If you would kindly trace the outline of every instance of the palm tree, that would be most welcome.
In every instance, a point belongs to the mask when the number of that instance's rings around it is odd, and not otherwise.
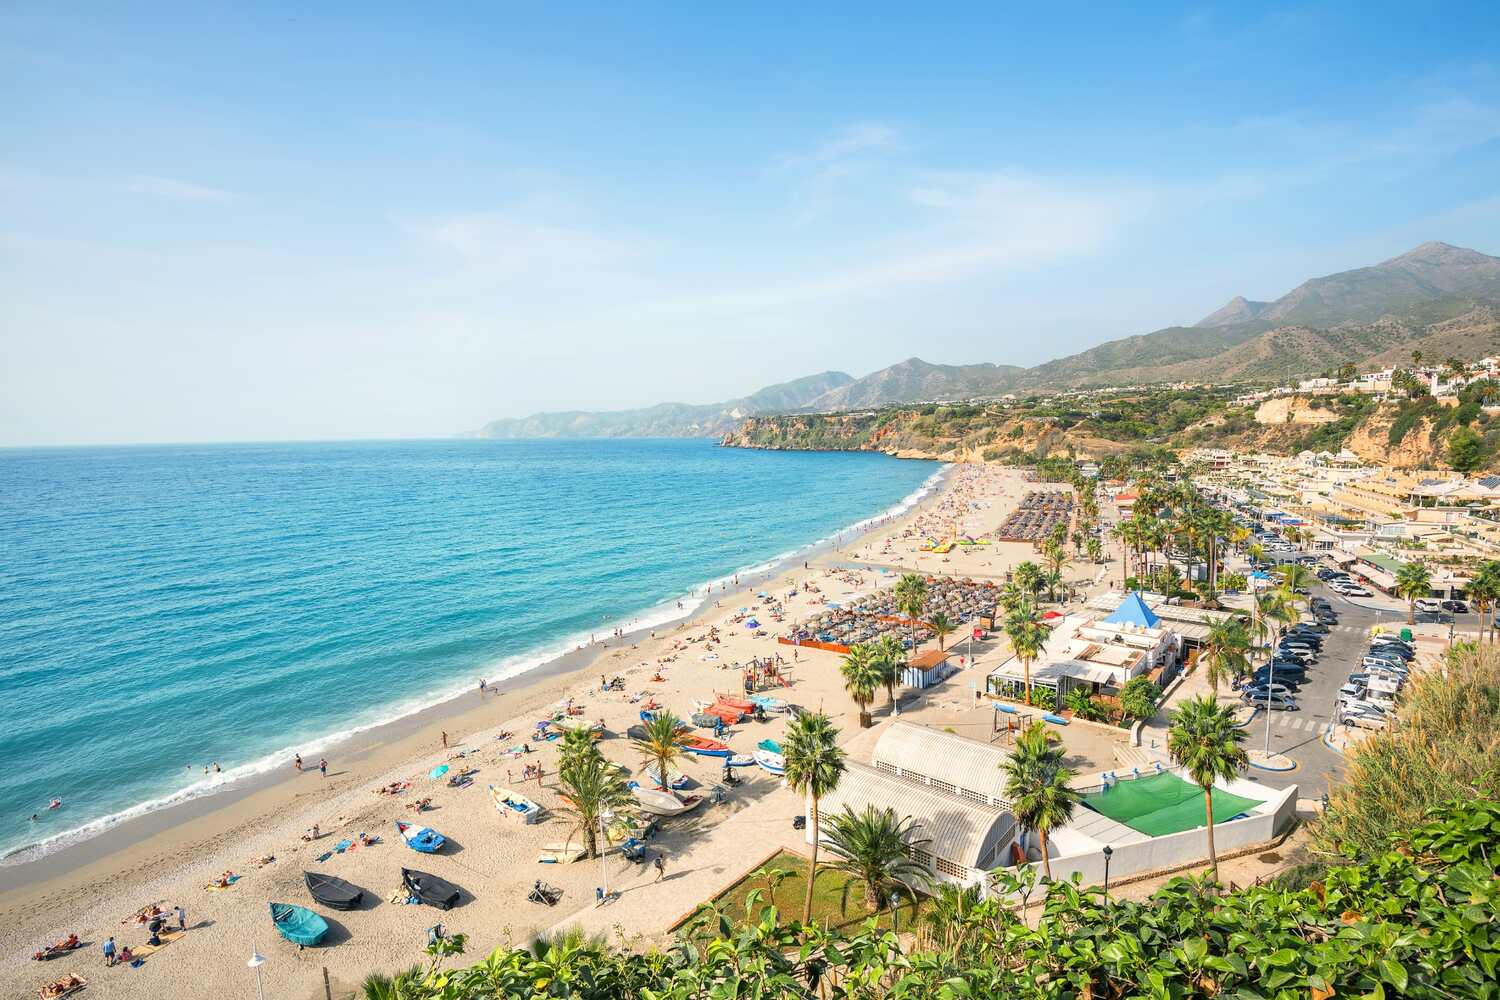
[[[931,884],[932,874],[928,868],[914,859],[914,853],[929,844],[930,839],[915,837],[916,825],[911,817],[899,818],[890,807],[878,809],[868,804],[859,814],[846,806],[842,813],[829,816],[826,829],[822,835],[823,845],[835,859],[827,867],[850,876],[845,886],[845,901],[850,887],[857,883],[861,886],[866,909],[877,913],[886,907],[894,889],[905,889],[909,896]]]
[[[915,654],[917,625],[925,609],[928,596],[928,586],[925,578],[916,574],[904,574],[897,583],[894,592],[897,607],[910,621],[910,648]],[[893,712],[898,710],[894,705],[893,697]]]
[[[664,787],[670,784],[672,766],[683,758],[685,752],[680,742],[683,724],[672,712],[664,710],[659,712],[642,726],[642,734],[632,741],[632,746],[640,756],[643,763],[654,767],[658,779]]]
[[[788,726],[782,744],[786,780],[791,788],[809,800],[808,822],[811,833],[811,852],[802,920],[803,924],[810,923],[820,837],[818,806],[820,800],[836,788],[844,769],[845,752],[837,745],[838,732],[827,716],[821,713],[809,713],[800,716]]]
[[[1049,567],[1043,574],[1041,579],[1047,588],[1050,601],[1056,601],[1058,590],[1062,587],[1063,583],[1062,575],[1060,571],[1054,568]]]
[[[940,950],[956,958],[964,956],[972,934],[972,917],[982,901],[978,885],[958,886],[948,883],[937,885],[936,891],[926,903],[922,917],[922,943],[929,949]]]
[[[1413,350],[1411,353],[1411,357],[1414,368],[1420,368],[1424,356],[1422,350]]]
[[[1237,619],[1227,618],[1211,625],[1202,656],[1205,666],[1205,675],[1216,698],[1220,682],[1227,677],[1236,677],[1248,671],[1247,653],[1250,648],[1250,638],[1244,626]]]
[[[1024,596],[1034,598],[1041,588],[1041,569],[1036,563],[1026,560],[1017,565],[1014,569],[1012,574],[1014,581],[1022,592]]]
[[[895,603],[898,609],[913,622],[913,635],[915,631],[915,623],[920,619],[925,608],[928,594],[928,588],[925,578],[916,574],[904,574],[894,588]]]
[[[635,801],[627,787],[618,768],[596,752],[593,756],[583,758],[567,769],[559,769],[559,778],[564,794],[570,805],[566,811],[575,821],[567,836],[579,831],[584,834],[587,856],[591,859],[598,857],[597,838],[601,821],[607,813],[623,808]]]
[[[956,631],[956,626],[948,616],[940,611],[931,615],[928,622],[938,641],[940,651],[944,650],[946,637]]]
[[[1214,781],[1233,779],[1248,763],[1248,756],[1240,745],[1246,736],[1235,724],[1232,708],[1219,705],[1215,697],[1203,696],[1188,701],[1172,714],[1167,747],[1173,762],[1186,769],[1191,778],[1204,792],[1208,851],[1213,878],[1218,879],[1217,859],[1214,845],[1212,789]]]
[[[845,688],[859,708],[859,724],[861,728],[869,728],[873,723],[868,709],[882,680],[881,669],[876,662],[875,650],[868,644],[862,643],[850,647],[841,664],[841,674],[844,680]]]
[[[1282,575],[1281,588],[1287,603],[1293,605],[1300,601],[1305,602],[1310,601],[1310,596],[1296,594],[1298,590],[1310,590],[1315,578],[1310,570],[1306,567],[1296,563],[1289,563],[1282,567]]]
[[[580,727],[565,730],[558,744],[559,754],[559,773],[565,771],[591,756],[598,756],[599,752],[590,729]]]
[[[1490,559],[1482,564],[1473,576],[1467,589],[1468,596],[1479,616],[1480,642],[1484,640],[1487,630],[1485,626],[1485,613],[1493,608],[1500,597],[1500,563]]]
[[[1290,625],[1298,619],[1298,611],[1287,601],[1285,591],[1275,590],[1255,597],[1254,602],[1255,615],[1253,619],[1257,639],[1264,638],[1267,643],[1265,647],[1269,659],[1273,654],[1274,641],[1283,626]]]
[[[884,633],[874,643],[875,659],[880,675],[880,680],[887,692],[889,705],[893,713],[897,712],[894,694],[894,688],[907,658],[906,651],[900,639],[891,633]]]
[[[1081,794],[1068,786],[1075,773],[1063,764],[1064,752],[1041,722],[1034,722],[1017,737],[1015,752],[1000,766],[1006,777],[1006,795],[1011,799],[1011,808],[1019,826],[1037,833],[1046,876],[1051,878],[1047,837],[1050,830],[1068,822],[1082,798]]]
[[[1062,568],[1066,563],[1066,552],[1063,546],[1054,539],[1049,539],[1044,546],[1043,554],[1047,569],[1043,579],[1049,587],[1049,599],[1055,600],[1055,587],[1052,582],[1053,578],[1060,580]]]
[[[1397,594],[1408,601],[1409,608],[1408,625],[1415,625],[1415,600],[1429,596],[1431,591],[1431,574],[1423,562],[1413,560],[1402,564],[1397,573],[1395,589]]]
[[[419,966],[413,966],[398,973],[394,977],[375,972],[366,975],[361,984],[361,992],[364,1000],[416,1000],[427,993],[422,984],[425,975]]]
[[[1025,702],[1031,704],[1030,664],[1042,653],[1049,631],[1041,624],[1035,605],[1030,599],[1023,599],[1005,621],[1005,631],[1009,639],[1015,656],[1022,661],[1024,676]]]
[[[1103,548],[1100,539],[1095,535],[1092,534],[1087,537],[1085,545],[1090,561],[1096,564],[1100,562]]]

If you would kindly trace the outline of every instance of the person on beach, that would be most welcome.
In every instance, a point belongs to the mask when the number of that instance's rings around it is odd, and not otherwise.
[[[302,773],[303,769],[303,761],[299,754],[294,754],[294,768],[298,773]]]
[[[178,927],[179,931],[185,931],[186,925],[185,910],[183,906],[179,904],[175,909],[175,913],[178,923]]]
[[[111,935],[104,943],[102,947],[103,954],[106,962],[106,966],[110,967],[114,966],[116,958],[116,948],[114,939]]]
[[[441,743],[443,748],[446,749],[448,748],[448,735],[446,731],[442,731],[441,736]]]
[[[544,768],[539,764],[536,769],[536,775],[538,787],[542,787],[544,772]]]
[[[653,863],[656,870],[656,876],[653,882],[659,882],[664,878],[665,872],[665,864],[663,855],[658,854]]]
[[[328,763],[326,758],[320,758],[319,765],[320,774],[323,778],[327,778],[327,773]]]

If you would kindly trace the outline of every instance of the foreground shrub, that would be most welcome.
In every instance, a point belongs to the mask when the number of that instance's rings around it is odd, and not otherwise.
[[[1110,901],[1097,889],[1062,882],[1049,886],[1036,927],[994,899],[947,893],[931,903],[917,950],[907,950],[898,936],[871,923],[850,936],[781,921],[774,907],[761,907],[759,889],[746,900],[747,914],[727,914],[705,906],[676,947],[643,955],[614,952],[597,943],[570,937],[532,951],[498,951],[473,968],[446,970],[438,966],[463,943],[443,942],[431,948],[432,966],[407,1000],[474,1000],[507,997],[639,998],[657,1000],[938,998],[989,997],[1030,998],[1343,997],[1493,998],[1500,994],[1500,935],[1495,905],[1500,896],[1500,802],[1486,801],[1445,805],[1372,860],[1328,867],[1317,881],[1290,880],[1226,893],[1205,879],[1176,878],[1145,902]],[[1034,910],[1033,884],[1007,877],[1007,888]],[[706,943],[692,943],[704,930],[717,930]]]

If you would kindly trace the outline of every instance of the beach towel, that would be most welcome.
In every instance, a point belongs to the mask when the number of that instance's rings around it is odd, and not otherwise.
[[[221,891],[234,888],[237,883],[240,879],[240,875],[233,875],[228,880],[228,884],[223,886],[216,883],[211,883],[203,887],[209,891]]]
[[[132,962],[132,967],[146,957],[159,951],[185,936],[185,931],[180,930],[162,931],[157,934],[162,944],[156,945],[145,944],[133,950],[136,961]]]
[[[341,841],[334,846],[334,851],[341,854],[352,847],[354,842],[351,840],[346,839]]]
[[[325,862],[331,857],[333,852],[329,851],[324,853],[317,858],[317,861],[321,862]]]

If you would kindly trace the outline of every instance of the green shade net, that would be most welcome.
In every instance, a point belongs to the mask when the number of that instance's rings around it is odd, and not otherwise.
[[[1164,773],[1118,782],[1106,790],[1085,796],[1083,804],[1099,813],[1148,836],[1161,836],[1206,826],[1202,789],[1171,773]],[[1213,794],[1215,822],[1219,823],[1261,804],[1259,800],[1237,796],[1215,787]]]

